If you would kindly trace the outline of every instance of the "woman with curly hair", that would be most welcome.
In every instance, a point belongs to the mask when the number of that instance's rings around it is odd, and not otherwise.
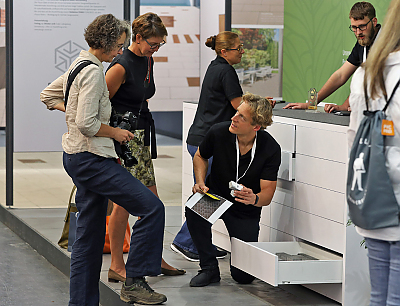
[[[116,18],[110,14],[99,16],[87,27],[84,34],[89,47],[89,51],[82,51],[66,72],[41,92],[41,99],[49,109],[57,109],[65,111],[68,132],[64,134],[62,139],[64,168],[77,187],[75,200],[79,214],[77,221],[76,239],[72,247],[70,281],[70,305],[99,306],[99,290],[98,286],[102,261],[103,248],[105,237],[105,222],[108,199],[118,203],[132,215],[142,217],[133,227],[131,246],[127,262],[127,278],[121,289],[121,299],[128,303],[157,304],[167,301],[166,296],[153,291],[145,280],[145,276],[161,274],[161,261],[165,214],[163,203],[147,188],[138,180],[116,162],[117,158],[114,146],[113,139],[120,143],[127,143],[135,136],[129,131],[109,126],[111,105],[104,75],[102,62],[111,62],[116,55],[122,53],[122,48],[127,44],[130,33],[129,24]],[[70,89],[68,103],[64,108],[64,96],[69,74],[83,61],[92,62],[78,73]]]

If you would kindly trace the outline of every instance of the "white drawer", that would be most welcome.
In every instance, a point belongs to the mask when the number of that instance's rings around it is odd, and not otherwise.
[[[183,144],[184,148],[182,151],[182,163],[183,173],[190,174],[192,177],[193,175],[193,166],[192,159],[188,151],[187,150],[186,143]],[[193,183],[193,180],[192,181]]]
[[[213,244],[225,250],[230,251],[231,249],[231,245],[229,235],[224,223],[221,219],[220,219],[216,221],[212,227],[212,240]]]
[[[313,128],[300,126],[296,126],[296,153],[298,153],[310,156],[346,163],[348,157],[347,152],[347,137],[346,133]]]
[[[291,182],[284,180],[278,179],[276,188],[272,201],[281,204],[291,207],[293,207],[294,194],[295,182]]]
[[[270,240],[271,232],[271,228],[268,226],[261,224],[260,223],[260,228],[258,241],[261,242],[269,242]]]
[[[293,236],[275,229],[271,228],[270,229],[270,242],[277,242],[292,241],[296,241],[296,238]],[[263,242],[265,241],[260,241],[259,239],[259,242]]]
[[[223,220],[219,219],[213,224],[212,229],[213,231],[217,231],[225,235],[229,236],[228,232],[224,223]]]
[[[225,250],[230,251],[231,249],[231,243],[229,235],[224,225],[222,220],[218,220],[212,227],[212,238],[213,244]],[[260,224],[259,239],[260,242],[266,242],[271,241],[270,238],[271,236],[274,240],[272,241],[294,241],[294,237],[284,233],[275,230],[266,225]]]
[[[277,177],[284,180],[291,181],[295,179],[294,168],[295,158],[293,158],[293,152],[283,151],[281,153],[281,163],[278,172]]]
[[[342,257],[301,242],[244,242],[236,238],[232,238],[231,253],[231,261],[232,265],[274,286],[281,284],[304,284],[327,283],[342,283]],[[284,252],[290,254],[304,253],[318,259],[319,260],[293,261],[278,261],[277,252]]]
[[[186,203],[186,202],[190,195],[192,195],[193,180],[193,176],[189,174],[183,173],[182,176],[182,204]]]
[[[303,155],[299,154],[296,154],[296,161],[295,165],[296,181],[308,184],[343,193],[345,193],[345,189],[347,176],[347,171],[346,164],[318,158]]]
[[[261,224],[265,225],[270,226],[271,218],[271,203],[270,205],[262,207],[260,220],[260,224]]]
[[[294,210],[294,232],[296,236],[309,242],[313,243],[342,254],[344,253],[345,241],[345,225],[337,222],[333,221],[295,209]]]
[[[345,194],[321,188],[299,182],[295,182],[295,192],[296,196],[294,200],[294,208],[331,220],[344,224],[345,210],[346,203],[345,200]]]
[[[273,203],[270,204],[271,208],[271,218],[270,227],[271,227],[280,231],[288,234],[293,235],[295,234],[294,229],[294,209],[290,207],[276,203],[271,202]]]
[[[183,103],[183,142],[186,143],[186,139],[187,137],[188,131],[193,122],[196,112],[198,104],[196,103]]]
[[[278,123],[274,122],[271,126],[267,127],[267,132],[270,133],[279,144],[281,148],[282,151],[292,152],[292,153],[296,152],[295,142],[296,136],[296,129],[295,125],[290,124]]]

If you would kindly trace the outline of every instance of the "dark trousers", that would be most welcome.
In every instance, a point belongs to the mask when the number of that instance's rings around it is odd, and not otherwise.
[[[193,253],[198,254],[198,252],[194,243],[191,237],[187,226],[186,221],[185,221],[180,230],[175,237],[173,243],[177,245],[183,249],[189,251]],[[193,160],[193,158],[198,148],[199,147],[195,146],[187,144],[187,149]],[[211,170],[212,160],[213,162],[213,157],[211,157],[208,161],[208,168],[206,176],[206,179],[209,174]],[[196,184],[196,181],[195,176],[193,171],[193,174],[194,184]],[[215,250],[216,252],[216,248],[214,246]]]
[[[190,209],[186,207],[185,212],[188,228],[194,243],[199,253],[200,261],[200,267],[205,270],[218,268],[218,261],[215,255],[215,249],[212,243],[211,223],[201,217]],[[258,240],[260,217],[251,219],[237,216],[228,209],[221,217],[224,222],[230,237],[234,237],[247,242],[257,242]],[[251,283],[255,277],[237,268],[230,265],[230,269],[232,278],[239,283],[244,284]]]
[[[75,200],[78,211],[76,239],[72,247],[70,279],[70,306],[75,305],[99,306],[99,292],[98,285],[102,261],[102,253],[104,244],[106,211],[108,199],[125,208],[130,214],[142,217],[133,226],[129,253],[126,265],[126,277],[137,277],[160,274],[165,216],[164,205],[152,192],[113,159],[103,157],[87,152],[75,154],[68,154],[64,153],[63,158],[64,168],[77,187]]]

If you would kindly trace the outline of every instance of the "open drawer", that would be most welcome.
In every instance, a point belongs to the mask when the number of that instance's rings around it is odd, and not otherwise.
[[[305,284],[328,283],[342,283],[342,257],[302,242],[244,242],[235,238],[231,238],[231,261],[232,265],[274,286],[282,284]],[[303,257],[308,258],[312,257],[316,259],[298,260],[299,261],[278,260],[277,253],[282,253],[290,255],[304,254]]]

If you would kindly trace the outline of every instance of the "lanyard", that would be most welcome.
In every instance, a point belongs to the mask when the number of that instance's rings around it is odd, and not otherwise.
[[[365,62],[367,57],[367,50],[365,45],[364,47],[363,58],[363,62]],[[374,40],[375,41],[378,37],[380,34],[380,29],[379,29],[377,34]]]
[[[367,52],[366,46],[364,46],[363,59],[363,64],[366,60]]]
[[[242,178],[244,177],[251,165],[255,155],[256,146],[257,134],[256,135],[251,151],[251,159],[249,164],[246,170],[241,177],[238,177],[239,173],[239,161],[240,153],[238,141],[238,140],[236,135],[236,143],[237,157],[237,161],[236,178],[236,182],[237,182]]]

